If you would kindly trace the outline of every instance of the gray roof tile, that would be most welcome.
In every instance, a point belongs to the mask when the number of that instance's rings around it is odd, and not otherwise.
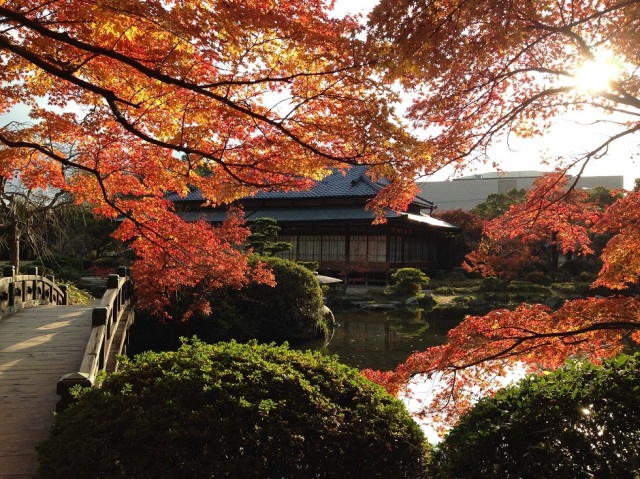
[[[337,171],[326,177],[309,190],[301,191],[261,191],[251,198],[264,199],[303,198],[322,198],[351,197],[372,198],[380,189],[389,183],[384,180],[373,182],[365,173],[367,167],[363,165],[357,165],[343,172]],[[186,196],[182,197],[175,193],[168,194],[166,198],[170,201],[176,202],[205,201],[198,189],[193,189]],[[433,206],[432,202],[417,196],[413,202],[424,208]]]

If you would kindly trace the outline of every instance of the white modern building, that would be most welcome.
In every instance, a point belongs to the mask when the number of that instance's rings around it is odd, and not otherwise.
[[[416,185],[421,188],[420,196],[428,198],[435,204],[440,211],[457,209],[470,210],[479,204],[485,201],[488,196],[493,193],[504,193],[514,188],[519,189],[530,189],[535,179],[545,173],[541,171],[519,171],[515,172],[494,172],[472,175],[446,181],[420,182]],[[622,189],[624,176],[602,176],[582,177],[578,179],[577,188],[590,189],[598,186],[602,186],[612,190]]]

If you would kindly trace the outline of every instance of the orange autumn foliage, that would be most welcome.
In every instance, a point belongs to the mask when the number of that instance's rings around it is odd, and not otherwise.
[[[543,175],[536,180],[522,203],[513,204],[505,214],[487,222],[484,227],[483,236],[478,248],[467,256],[464,265],[468,271],[477,272],[485,276],[498,276],[511,279],[522,273],[525,267],[542,262],[540,258],[543,252],[549,252],[549,260],[557,269],[557,255],[560,251],[564,254],[571,253],[580,256],[592,254],[590,232],[592,226],[600,219],[601,212],[597,204],[587,202],[588,195],[585,191],[574,189],[574,180],[565,176],[563,172]]]
[[[116,237],[130,242],[138,260],[133,268],[143,292],[141,302],[160,310],[178,285],[215,287],[225,282],[237,288],[251,279],[271,280],[260,271],[250,272],[245,257],[234,250],[243,232],[235,217],[229,220],[238,233],[230,237],[231,226],[216,229],[204,223],[187,224],[179,219],[163,197],[167,192],[187,193],[194,186],[215,205],[224,205],[263,189],[302,189],[333,171],[354,164],[370,164],[370,175],[387,177],[392,181],[369,206],[376,211],[387,205],[401,210],[415,194],[414,175],[430,163],[429,146],[408,133],[392,111],[397,94],[372,74],[376,62],[357,34],[361,26],[355,17],[333,18],[330,3],[322,0],[175,1],[171,0],[55,0],[49,3],[32,0],[0,1],[0,114],[11,114],[13,107],[29,108],[29,121],[14,121],[0,126],[0,175],[22,182],[27,188],[57,188],[72,194],[78,203],[90,203],[98,214],[123,220]]]
[[[636,1],[596,0],[552,1],[466,0],[381,0],[370,16],[370,41],[387,53],[387,74],[415,93],[408,112],[416,127],[424,127],[436,151],[434,167],[452,165],[458,172],[478,163],[491,163],[491,147],[515,137],[535,138],[547,134],[564,113],[586,130],[572,156],[541,157],[542,167],[556,172],[529,194],[527,201],[488,225],[486,240],[468,260],[471,268],[485,275],[515,276],[537,254],[542,243],[576,254],[591,254],[589,231],[612,235],[600,257],[604,265],[594,285],[618,290],[625,295],[568,301],[555,312],[542,305],[522,305],[512,310],[497,310],[483,317],[468,317],[449,333],[447,344],[414,354],[393,372],[364,372],[398,394],[414,379],[429,376],[442,381],[422,410],[441,425],[449,425],[479,397],[500,387],[494,379],[513,370],[537,373],[554,368],[570,357],[583,357],[596,362],[619,352],[623,346],[638,346],[640,325],[636,292],[640,273],[640,198],[637,193],[628,193],[602,214],[584,202],[583,193],[564,187],[556,191],[566,173],[581,174],[588,164],[603,160],[613,144],[640,132],[640,57],[638,52],[640,3]],[[581,71],[603,55],[609,55],[609,65],[617,67],[612,76],[596,88],[582,85]],[[630,146],[629,157],[637,147]]]
[[[598,135],[581,135],[581,147],[573,158],[548,158],[553,167],[579,165],[578,172],[590,161],[596,161],[609,151],[610,144],[637,133],[640,86],[637,69],[640,59],[636,45],[640,39],[637,26],[640,6],[636,1],[612,0],[575,0],[563,2],[548,0],[497,0],[489,2],[482,0],[381,0],[373,10],[370,19],[370,41],[386,53],[386,74],[416,92],[409,114],[415,125],[427,129],[437,154],[434,160],[439,166],[451,165],[462,171],[474,162],[491,163],[490,146],[518,137],[541,137],[554,128],[559,116],[565,113],[591,113],[582,125],[598,124]],[[585,67],[595,62],[591,76],[610,66],[612,76],[600,85],[591,88],[583,86]],[[605,54],[609,56],[608,63],[597,64],[597,59]]]
[[[567,300],[557,311],[541,304],[522,304],[512,309],[497,309],[483,316],[467,316],[460,324],[449,331],[446,344],[413,354],[393,372],[363,371],[369,378],[383,385],[394,394],[403,394],[417,377],[422,383],[429,378],[437,380],[438,385],[420,413],[442,431],[456,422],[457,418],[481,397],[495,393],[504,384],[499,378],[529,374],[540,374],[557,368],[570,358],[584,358],[596,363],[640,344],[640,298],[635,294],[640,274],[640,256],[638,252],[638,225],[640,221],[639,192],[629,192],[602,213],[593,205],[571,202],[572,193],[561,189],[550,195],[549,180],[558,176],[550,175],[541,179],[523,203],[515,206],[503,216],[488,224],[493,238],[511,247],[524,259],[519,267],[526,263],[526,242],[532,238],[539,242],[537,227],[547,235],[550,227],[564,241],[584,252],[590,252],[586,225],[591,230],[612,235],[601,255],[603,267],[593,286],[603,286],[626,294]],[[491,274],[497,274],[496,265],[503,264],[490,257],[483,257],[486,267],[493,267]],[[526,208],[535,199],[540,202],[537,208]],[[505,242],[510,233],[514,236]]]
[[[330,16],[331,2],[316,0],[177,1],[173,0],[2,0],[0,4],[0,115],[21,104],[30,108],[30,120],[0,126],[0,175],[31,188],[57,188],[92,206],[98,214],[123,220],[116,237],[129,242],[138,257],[135,266],[141,301],[162,312],[180,285],[196,290],[195,309],[208,307],[196,293],[228,283],[236,288],[251,280],[272,281],[266,270],[250,271],[246,258],[235,249],[247,233],[234,211],[223,227],[181,221],[163,197],[168,190],[184,194],[194,185],[215,205],[224,205],[263,189],[303,189],[335,168],[366,163],[373,177],[386,176],[391,182],[369,206],[402,209],[416,192],[413,178],[451,164],[461,169],[474,160],[489,161],[488,148],[511,133],[534,137],[547,131],[557,113],[587,108],[628,115],[611,123],[615,131],[561,168],[597,160],[614,141],[637,132],[640,83],[637,77],[640,3],[633,1],[577,1],[382,0],[372,14],[366,39],[356,18]],[[517,363],[532,372],[555,366],[569,355],[580,354],[595,360],[618,352],[622,340],[637,340],[640,323],[636,298],[590,299],[567,303],[555,313],[541,306],[523,305],[513,311],[498,310],[485,317],[471,317],[451,331],[449,344],[414,355],[395,372],[369,373],[397,392],[416,374],[444,373],[451,387],[438,397],[446,415],[468,407],[472,396],[492,390],[488,380]],[[602,254],[604,266],[596,284],[620,289],[639,279],[638,194],[628,194],[596,221],[595,228],[614,235]],[[609,49],[627,69],[604,90],[585,92],[570,82],[582,61],[593,59],[599,48]],[[582,230],[557,229],[558,221],[539,208],[528,210],[529,219],[564,237],[551,240],[564,247],[589,247]],[[428,128],[428,142],[410,133],[393,112],[398,95],[394,80],[417,93],[409,112],[415,126]],[[526,237],[536,229],[505,221],[499,227]],[[542,187],[539,206],[561,208],[561,201],[548,201]]]

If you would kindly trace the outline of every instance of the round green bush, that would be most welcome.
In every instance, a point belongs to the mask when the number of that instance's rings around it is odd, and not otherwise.
[[[497,393],[495,397],[483,399],[461,419],[460,423],[450,431],[434,453],[430,472],[433,478],[450,479],[494,478],[509,479],[569,478],[573,479],[596,478],[637,479],[640,475],[640,409],[637,404],[640,393],[640,354],[608,360],[601,367],[579,361],[546,376],[532,377]]]
[[[531,283],[539,285],[549,286],[552,284],[552,280],[550,276],[542,272],[538,271],[534,271],[525,275],[524,280]]]
[[[222,288],[208,292],[208,297],[211,307],[211,314],[206,316],[198,314],[188,320],[183,327],[183,336],[196,336],[208,342],[212,342],[235,340],[243,342],[253,339],[266,343],[272,342],[298,344],[327,335],[329,326],[322,312],[324,302],[322,288],[312,272],[292,261],[273,257],[253,256],[251,262],[262,261],[273,271],[276,283],[274,287],[262,284],[251,283],[239,290],[231,288]]]
[[[82,391],[77,402],[57,416],[49,438],[39,446],[40,462],[39,478],[128,478],[195,478],[279,478],[424,478],[429,449],[422,432],[401,403],[355,370],[317,352],[300,352],[284,346],[230,343],[207,344],[194,340],[173,353],[143,353],[131,361],[125,361],[120,370],[106,378],[101,388]]]
[[[428,285],[430,280],[423,272],[415,268],[401,268],[391,275],[394,284],[390,286],[391,290],[399,294],[405,294],[414,295],[420,292],[424,286]]]
[[[299,342],[320,336],[325,332],[326,324],[322,313],[323,299],[322,289],[313,272],[292,261],[273,257],[258,257],[260,261],[267,263],[274,273],[276,280],[276,287],[253,283],[238,291],[229,291],[228,298],[236,314],[243,322],[252,324],[256,333],[253,337],[263,342]],[[216,306],[214,301],[212,307],[215,318]]]

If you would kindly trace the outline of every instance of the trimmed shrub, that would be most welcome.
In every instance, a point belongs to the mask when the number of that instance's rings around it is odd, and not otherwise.
[[[537,294],[547,294],[550,292],[550,288],[539,284],[535,284],[527,281],[521,281],[515,280],[510,282],[508,286],[506,287],[506,291],[516,293],[523,293],[532,295]]]
[[[258,257],[260,261],[268,263],[274,273],[277,283],[275,287],[252,283],[242,290],[229,292],[229,299],[236,314],[245,322],[253,323],[256,333],[255,338],[263,342],[282,341],[296,342],[310,339],[322,335],[326,327],[322,313],[323,299],[322,289],[313,272],[292,261],[273,257]],[[215,318],[216,303],[212,302],[212,306]]]
[[[580,258],[565,261],[560,267],[560,271],[561,270],[568,273],[573,276],[578,276],[581,272],[585,271],[594,273],[598,272],[600,268],[600,264],[595,261],[591,261]]]
[[[507,479],[569,478],[573,479],[594,478],[635,479],[640,475],[640,409],[637,404],[640,391],[640,355],[624,356],[604,362],[601,367],[584,362],[576,362],[548,375],[528,378],[514,386],[498,392],[495,397],[483,399],[463,417],[458,425],[450,431],[434,453],[431,469],[432,477],[446,479],[496,478]]]
[[[550,276],[542,272],[538,271],[534,271],[525,275],[524,280],[528,282],[540,285],[549,286],[552,284],[552,280]]]
[[[39,479],[100,478],[198,479],[202,478],[291,479],[365,477],[424,478],[429,448],[420,429],[412,419],[402,403],[362,376],[359,372],[317,352],[300,352],[283,346],[229,343],[210,345],[195,340],[172,353],[144,353],[124,363],[119,371],[108,376],[100,389],[83,390],[76,403],[57,416],[49,438],[39,446],[40,460]]]
[[[487,292],[500,292],[504,291],[509,283],[509,281],[503,278],[492,276],[483,279],[482,281],[481,290]]]
[[[319,263],[316,261],[297,261],[296,263],[305,268],[313,272],[317,271],[319,267]]]
[[[417,304],[422,307],[431,308],[438,304],[435,298],[430,294],[418,294],[416,298]]]
[[[429,277],[418,269],[414,268],[401,268],[391,275],[394,284],[390,286],[391,290],[399,294],[415,295],[421,291],[423,287],[429,284]]]
[[[322,288],[313,273],[295,262],[275,257],[255,257],[251,260],[266,262],[275,274],[276,287],[252,283],[239,290],[231,288],[223,288],[208,292],[212,311],[210,315],[197,314],[179,326],[181,334],[175,335],[175,341],[180,335],[189,337],[194,336],[211,343],[221,341],[235,340],[243,342],[253,339],[263,342],[280,342],[298,343],[321,337],[327,332],[328,327],[321,311],[323,304]],[[189,290],[185,290],[183,304],[188,304]]]

